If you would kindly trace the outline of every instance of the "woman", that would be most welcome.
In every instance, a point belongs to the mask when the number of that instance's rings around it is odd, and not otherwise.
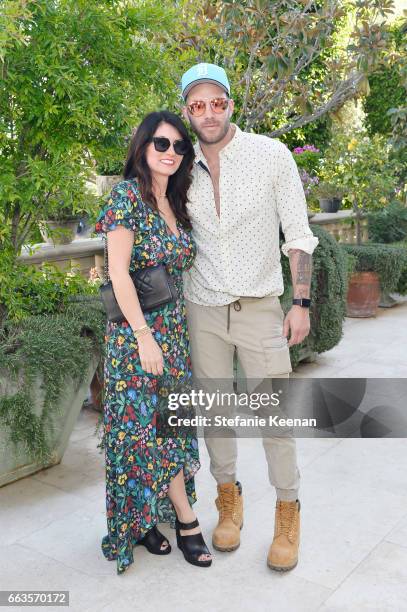
[[[117,573],[123,573],[133,561],[133,545],[141,544],[154,554],[168,554],[171,550],[169,542],[157,529],[157,522],[169,522],[176,527],[177,543],[188,562],[205,567],[211,565],[212,559],[191,506],[196,500],[194,477],[200,466],[197,439],[190,433],[181,437],[157,437],[157,414],[165,412],[168,394],[180,384],[191,381],[191,367],[181,273],[192,265],[196,251],[186,207],[194,154],[192,143],[182,121],[174,114],[164,111],[152,113],[145,117],[131,140],[124,170],[124,180],[113,187],[106,205],[97,218],[95,229],[97,233],[106,233],[109,274],[117,301],[126,319],[119,323],[107,322],[104,370],[104,436],[106,463],[106,501],[108,534],[102,539],[102,550],[108,560],[117,559]],[[159,263],[164,263],[176,282],[179,298],[152,311],[143,312],[129,272]]]

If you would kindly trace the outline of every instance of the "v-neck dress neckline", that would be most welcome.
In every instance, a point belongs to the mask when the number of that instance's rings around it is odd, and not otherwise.
[[[155,211],[161,220],[165,227],[166,235],[167,233],[168,237],[173,238],[177,241],[179,241],[181,237],[181,231],[179,225],[178,219],[176,219],[176,226],[180,235],[176,236],[163,218],[160,214],[159,211]]]

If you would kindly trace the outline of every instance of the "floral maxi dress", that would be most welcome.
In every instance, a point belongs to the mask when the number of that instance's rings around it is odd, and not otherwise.
[[[95,229],[99,235],[112,230],[119,224],[135,232],[130,265],[130,271],[164,262],[170,274],[174,276],[179,295],[177,301],[145,313],[146,323],[153,329],[153,336],[162,349],[164,360],[164,375],[158,376],[144,372],[141,366],[137,341],[128,322],[113,323],[108,321],[105,334],[103,444],[105,450],[107,534],[102,538],[102,550],[107,560],[117,560],[117,574],[123,573],[133,561],[133,547],[157,522],[169,522],[173,528],[175,521],[175,511],[167,494],[170,482],[183,467],[186,491],[191,505],[196,501],[194,477],[200,466],[197,440],[194,434],[177,437],[157,438],[156,420],[159,410],[168,404],[168,395],[174,385],[192,380],[188,332],[182,282],[182,272],[192,266],[197,251],[191,233],[178,222],[179,238],[169,231],[162,217],[142,201],[136,178],[118,183],[112,190],[105,206],[97,218]]]

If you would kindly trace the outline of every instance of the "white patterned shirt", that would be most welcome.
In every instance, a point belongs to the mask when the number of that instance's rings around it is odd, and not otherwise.
[[[198,142],[195,146],[196,156],[193,171],[193,181],[188,194],[188,209],[193,229],[192,233],[197,245],[197,255],[193,267],[184,274],[184,290],[186,298],[195,303],[208,306],[225,305],[244,296],[261,297],[268,295],[280,296],[284,291],[279,244],[279,221],[286,239],[281,250],[288,257],[288,249],[299,249],[311,254],[319,242],[309,228],[305,195],[295,161],[287,146],[280,141],[266,136],[243,132],[236,124],[236,131],[230,142],[219,152],[220,166],[219,190],[220,198],[220,218],[217,214],[212,179],[207,169],[207,161]]]

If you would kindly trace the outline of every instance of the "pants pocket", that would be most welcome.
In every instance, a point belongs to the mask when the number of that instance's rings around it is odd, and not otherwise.
[[[264,353],[265,361],[267,372],[270,377],[287,376],[288,373],[292,371],[289,349],[287,340],[283,335],[270,338],[263,338],[261,341]]]

